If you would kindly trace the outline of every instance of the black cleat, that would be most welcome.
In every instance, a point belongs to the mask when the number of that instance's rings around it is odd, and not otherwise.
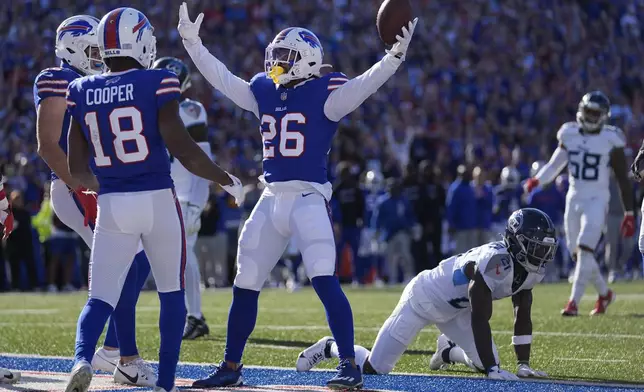
[[[200,320],[193,316],[188,316],[183,335],[182,340],[193,340],[198,338],[209,334],[209,328],[205,321],[205,318],[202,316]]]

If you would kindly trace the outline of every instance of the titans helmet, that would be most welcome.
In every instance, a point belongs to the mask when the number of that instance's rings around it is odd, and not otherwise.
[[[503,238],[505,244],[514,261],[523,267],[527,272],[532,273],[545,274],[545,264],[553,261],[555,256],[558,245],[558,241],[555,227],[549,216],[541,210],[533,208],[523,208],[512,213],[507,222],[506,228]]]
[[[186,64],[181,60],[177,58],[173,57],[163,57],[156,60],[151,68],[158,69],[166,69],[170,70],[176,74],[180,82],[180,88],[182,93],[191,87],[191,79],[189,70]]]

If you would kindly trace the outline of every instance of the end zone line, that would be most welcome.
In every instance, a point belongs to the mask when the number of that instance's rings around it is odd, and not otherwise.
[[[521,382],[526,382],[558,384],[575,386],[596,387],[617,388],[644,389],[644,384],[635,384],[612,382],[594,382],[574,380],[548,379],[522,379]],[[437,375],[422,373],[393,372],[388,374],[394,376],[408,376],[430,378],[438,377],[460,379],[486,380],[482,377],[478,377],[458,375],[447,375],[443,374]],[[26,354],[0,353],[0,357],[12,357],[23,358],[44,359],[73,360],[73,357],[51,356]],[[260,369],[283,371],[295,372],[294,368],[274,366],[265,366],[245,365],[245,368],[262,370]],[[209,363],[179,362],[179,365],[206,367],[211,365]],[[319,372],[324,372],[333,373],[333,369],[313,369],[310,371]],[[151,363],[158,364],[158,361],[148,361]]]

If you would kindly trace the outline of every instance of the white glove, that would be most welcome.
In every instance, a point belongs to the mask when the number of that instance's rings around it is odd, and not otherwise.
[[[393,45],[391,49],[387,50],[386,49],[386,53],[399,58],[403,61],[405,60],[406,54],[417,23],[419,18],[415,18],[414,20],[409,22],[407,27],[402,27],[402,37],[399,35],[396,36],[397,42]]]
[[[535,370],[533,369],[527,364],[522,363],[518,365],[517,376],[526,378],[528,377],[543,378],[547,378],[548,374],[542,371]]]
[[[202,209],[195,205],[182,204],[182,211],[183,211],[186,233],[188,235],[197,234],[201,227],[201,215]]]
[[[183,40],[189,41],[187,43],[194,44],[200,40],[199,35],[199,30],[204,17],[204,13],[200,13],[197,17],[194,23],[190,20],[188,13],[187,3],[183,2],[179,9],[179,23],[177,28],[179,33]]]
[[[501,369],[497,366],[493,366],[489,371],[487,374],[488,379],[515,381],[520,379],[514,374],[505,370]]]
[[[233,183],[232,185],[225,185],[227,186],[222,185],[223,189],[235,198],[235,203],[236,201],[237,206],[241,206],[244,201],[245,195],[242,183],[238,178],[229,173],[227,173]]]

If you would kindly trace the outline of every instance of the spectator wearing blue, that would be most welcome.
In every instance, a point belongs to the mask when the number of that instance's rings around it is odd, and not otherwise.
[[[465,165],[459,165],[457,169],[457,179],[449,185],[446,201],[446,205],[448,228],[451,239],[455,241],[455,253],[463,253],[476,246],[476,238],[477,210],[475,193],[471,183],[471,172],[467,169]]]
[[[352,172],[350,163],[346,162],[341,162],[336,166],[336,171],[338,175],[334,185],[334,198],[340,211],[340,219],[335,221],[340,224],[339,231],[339,238],[336,238],[337,260],[340,260],[343,249],[347,245],[350,247],[353,265],[353,281],[359,283],[363,278],[366,271],[361,258],[358,257],[358,251],[365,210],[365,198],[360,186],[357,176]]]
[[[525,196],[525,203],[527,207],[540,209],[548,215],[558,229],[558,236],[562,237],[563,217],[565,206],[565,192],[562,192],[558,187],[551,183],[546,185],[541,185]],[[546,268],[546,274],[545,281],[550,282],[558,281],[565,265],[564,254],[564,249],[558,249],[555,263],[550,263]],[[545,162],[541,161],[537,161],[532,164],[530,175],[532,177],[544,166]],[[560,243],[565,243],[565,241],[560,241]]]
[[[388,178],[387,183],[387,192],[377,205],[374,216],[377,237],[383,239],[386,244],[385,260],[390,284],[397,282],[398,272],[402,269],[404,283],[409,281],[415,276],[414,262],[411,252],[411,232],[416,223],[413,208],[410,202],[403,194],[401,181],[396,178]]]
[[[494,200],[494,193],[492,185],[486,179],[486,173],[482,167],[476,166],[472,172],[472,188],[473,186],[476,202],[476,227],[475,231],[476,235],[476,246],[480,246],[490,241],[491,234]]]
[[[523,193],[520,181],[521,177],[519,171],[512,166],[506,166],[501,171],[499,184],[495,186],[494,190],[495,196],[495,200],[493,210],[493,231],[497,233],[502,233],[505,229],[506,223],[511,213],[522,207],[521,197]]]

